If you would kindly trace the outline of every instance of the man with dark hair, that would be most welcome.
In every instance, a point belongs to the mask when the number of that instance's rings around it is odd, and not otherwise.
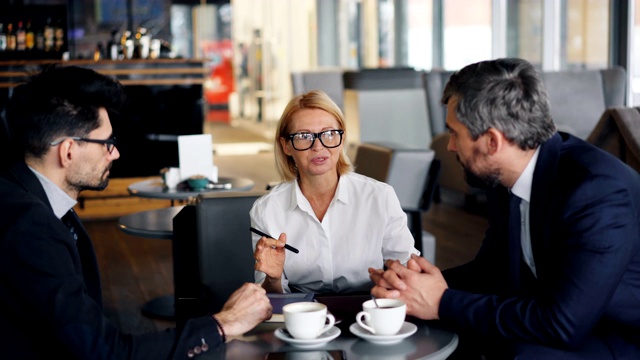
[[[486,184],[489,209],[489,227],[479,253],[471,262],[442,272],[423,258],[414,256],[405,267],[396,262],[387,262],[388,270],[370,269],[370,275],[375,284],[371,294],[380,297],[400,298],[407,302],[407,313],[423,319],[438,319],[460,334],[459,354],[502,358],[537,359],[640,359],[640,175],[613,156],[569,134],[557,132],[549,112],[549,100],[540,77],[532,65],[522,59],[499,59],[470,65],[453,74],[445,88],[442,102],[447,106],[447,125],[450,135],[448,149],[456,153],[468,176]]]
[[[181,331],[170,329],[163,332],[143,335],[124,335],[104,317],[99,273],[93,246],[79,219],[72,209],[81,190],[101,190],[107,186],[111,163],[120,157],[109,116],[124,102],[123,87],[115,80],[83,68],[54,66],[32,76],[15,90],[7,111],[7,118],[14,152],[13,164],[0,175],[0,328],[0,352],[2,358],[13,359],[46,358],[52,356],[68,359],[153,359],[186,358],[211,351],[225,341],[225,336],[240,335],[271,316],[271,306],[264,290],[256,284],[245,284],[233,294],[220,312],[211,316],[189,320]]]

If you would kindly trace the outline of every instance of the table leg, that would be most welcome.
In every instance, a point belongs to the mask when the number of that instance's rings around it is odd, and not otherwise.
[[[142,313],[146,316],[166,320],[175,320],[175,303],[173,294],[159,297],[153,299],[144,304],[142,308]]]

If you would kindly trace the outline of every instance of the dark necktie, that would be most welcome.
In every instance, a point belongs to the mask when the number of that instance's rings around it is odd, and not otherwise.
[[[518,290],[520,283],[520,272],[521,250],[521,220],[520,205],[521,199],[517,196],[510,192],[509,201],[509,275],[509,279],[512,290]]]
[[[78,235],[78,220],[73,210],[71,208],[61,219],[65,225],[66,225],[74,239],[77,245]]]

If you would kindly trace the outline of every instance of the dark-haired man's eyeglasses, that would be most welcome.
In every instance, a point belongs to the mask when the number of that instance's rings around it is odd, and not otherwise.
[[[77,141],[82,141],[92,143],[102,144],[106,146],[108,152],[111,154],[113,150],[117,144],[116,137],[112,136],[111,138],[104,140],[97,139],[93,139],[78,137],[68,137],[59,139],[49,144],[52,146],[58,145],[67,139],[71,139]]]
[[[342,142],[342,137],[344,133],[344,130],[334,129],[336,130],[328,130],[316,133],[302,132],[294,133],[287,136],[290,140],[295,150],[302,151],[310,149],[313,145],[316,138],[319,139],[323,146],[327,148],[334,148],[340,146]]]

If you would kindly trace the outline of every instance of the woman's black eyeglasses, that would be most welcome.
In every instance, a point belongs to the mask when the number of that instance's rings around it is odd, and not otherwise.
[[[287,136],[290,140],[295,150],[302,151],[310,149],[313,145],[316,138],[319,139],[323,146],[327,148],[334,148],[340,146],[342,142],[342,137],[344,133],[344,130],[334,129],[336,130],[328,130],[316,133],[302,132],[294,133]]]
[[[50,143],[51,146],[55,146],[61,143],[66,139],[71,139],[77,141],[82,141],[92,143],[102,144],[106,146],[108,152],[111,154],[114,148],[117,144],[116,137],[112,136],[111,138],[104,140],[97,139],[93,139],[78,137],[67,137],[59,139]]]

